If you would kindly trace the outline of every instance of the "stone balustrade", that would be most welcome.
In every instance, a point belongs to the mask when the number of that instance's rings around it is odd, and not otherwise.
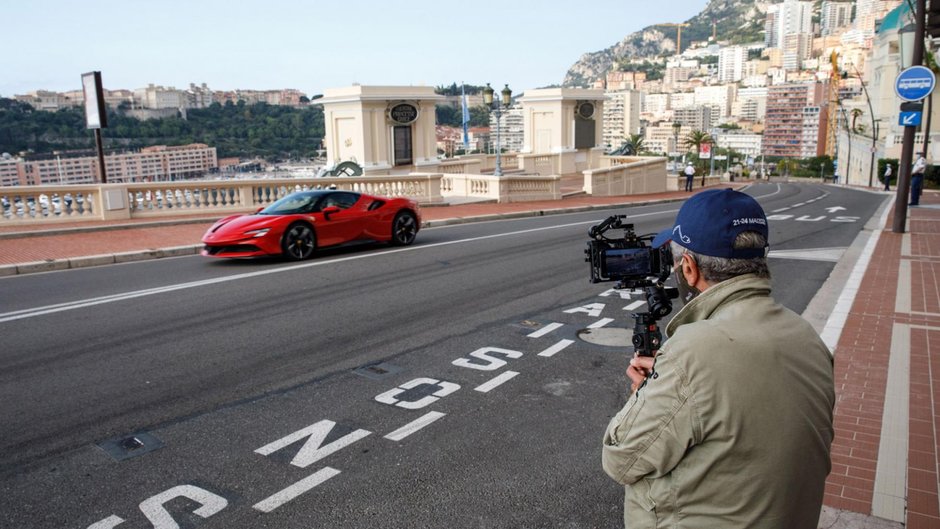
[[[583,171],[585,184],[584,189],[586,193],[595,196],[613,196],[658,193],[667,191],[666,157],[643,157],[641,158],[628,158],[625,163],[608,167]],[[604,157],[611,158],[611,164],[619,157]]]
[[[445,174],[442,179],[441,186],[441,193],[445,198],[456,197],[486,200],[494,200],[501,203],[548,200],[556,200],[561,198],[561,177],[557,175],[542,176],[532,175],[506,175],[499,177],[491,175],[469,174]]]
[[[438,204],[444,202],[440,192],[441,174],[412,174],[396,176],[347,177],[235,180],[189,181],[90,185],[0,187],[0,203],[2,207],[0,226],[42,223],[73,222],[77,220],[115,220],[190,215],[220,216],[251,211],[268,205],[294,191],[329,188],[393,197],[413,198],[422,204]]]

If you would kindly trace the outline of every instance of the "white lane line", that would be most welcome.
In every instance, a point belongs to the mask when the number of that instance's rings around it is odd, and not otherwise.
[[[790,209],[792,208],[788,207],[784,207],[772,211],[771,213],[777,213],[789,210]]]
[[[538,338],[543,336],[563,326],[564,324],[555,322],[557,323],[551,323],[527,335],[527,337],[532,338]]]
[[[85,308],[102,304],[148,296],[251,278],[350,261],[378,257],[397,253],[416,251],[511,236],[591,224],[596,224],[597,220],[592,220],[521,230],[517,231],[402,248],[380,252],[357,255],[327,260],[317,261],[278,268],[234,275],[218,278],[184,283],[149,289],[134,291],[70,302],[14,311],[0,314],[0,323],[65,311]],[[677,208],[660,211],[631,215],[630,219],[678,212]],[[776,184],[777,189],[773,193],[755,196],[755,199],[770,197],[780,193],[782,189],[780,184]]]
[[[544,350],[537,355],[539,356],[546,357],[550,357],[554,355],[563,350],[575,342],[572,340],[564,339]]]
[[[640,307],[646,303],[646,301],[640,300],[632,303],[626,306],[623,310],[631,311],[635,310]]]
[[[871,234],[865,246],[861,252],[849,277],[828,319],[820,336],[831,352],[835,352],[838,342],[859,289],[880,237],[885,228],[888,215],[891,211],[891,207],[885,207],[877,226]]]
[[[592,324],[586,328],[593,329],[601,328],[612,322],[615,320],[612,318],[603,318]]]
[[[807,204],[804,202],[800,203],[794,204],[790,207],[796,208],[797,207],[801,207]]]
[[[326,467],[313,474],[282,490],[254,505],[253,508],[259,511],[267,513],[271,512],[279,507],[341,473],[340,471],[329,467]]]
[[[507,371],[484,383],[475,388],[475,391],[486,393],[510,380],[520,374],[517,372],[511,371]]]
[[[447,414],[444,413],[432,411],[396,430],[384,436],[387,439],[394,441],[400,441],[438,420]]]

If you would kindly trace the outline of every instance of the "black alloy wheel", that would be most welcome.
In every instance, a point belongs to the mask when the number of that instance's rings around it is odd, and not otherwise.
[[[392,236],[391,243],[396,246],[407,246],[414,242],[418,229],[417,221],[413,213],[406,211],[402,211],[395,216],[392,225]]]
[[[281,243],[283,254],[287,259],[298,261],[307,259],[312,255],[316,247],[314,231],[311,226],[305,223],[296,223],[289,226],[284,235]]]

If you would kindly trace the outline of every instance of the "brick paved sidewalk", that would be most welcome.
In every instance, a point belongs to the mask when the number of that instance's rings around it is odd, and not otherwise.
[[[913,529],[940,528],[940,501],[938,483],[940,416],[940,321],[940,194],[926,193],[920,208],[910,208],[908,234],[891,233],[892,216],[889,212],[869,263],[835,351],[837,402],[835,412],[836,437],[833,446],[833,468],[827,483],[825,504],[829,507],[870,515],[893,523],[870,519],[866,523],[849,527],[902,527]],[[931,345],[938,345],[937,352],[931,351]]]

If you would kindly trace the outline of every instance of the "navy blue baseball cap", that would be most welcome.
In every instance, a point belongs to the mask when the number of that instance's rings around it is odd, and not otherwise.
[[[651,243],[654,248],[658,248],[670,241],[701,255],[724,258],[752,259],[765,256],[767,247],[735,249],[733,245],[736,238],[741,232],[752,231],[759,233],[768,241],[768,226],[765,212],[755,199],[744,193],[730,189],[703,191],[688,199],[679,210],[674,225],[658,234]]]

